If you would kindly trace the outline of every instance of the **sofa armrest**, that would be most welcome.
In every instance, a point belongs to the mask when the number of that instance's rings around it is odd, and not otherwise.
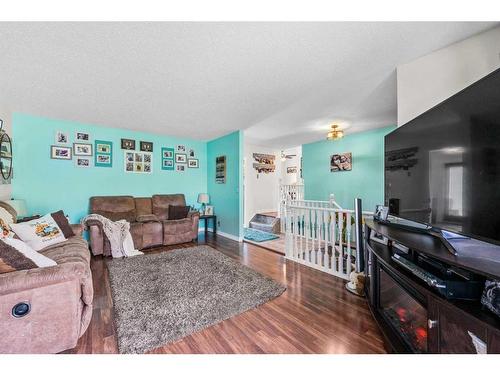
[[[188,216],[186,217],[191,218],[198,217],[198,219],[200,215],[199,211],[189,211],[188,214]]]
[[[27,290],[38,288],[71,280],[84,279],[86,268],[83,264],[77,263],[64,263],[59,265],[12,272],[0,274],[0,296]]]

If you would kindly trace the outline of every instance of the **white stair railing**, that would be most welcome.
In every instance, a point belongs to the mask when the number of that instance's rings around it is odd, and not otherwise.
[[[336,276],[348,280],[351,272],[354,268],[356,250],[358,246],[356,232],[355,211],[339,208],[331,201],[307,201],[299,202],[295,201],[287,203],[286,208],[285,225],[285,258]],[[372,213],[362,213],[367,216]]]
[[[279,210],[278,215],[281,219],[281,233],[284,233],[285,229],[285,223],[284,219],[286,215],[285,208],[287,202],[296,201],[302,201],[304,198],[304,185],[300,184],[292,184],[288,185],[280,184],[278,200],[279,204]]]

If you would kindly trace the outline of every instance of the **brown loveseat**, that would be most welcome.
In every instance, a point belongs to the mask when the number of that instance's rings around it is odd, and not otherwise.
[[[41,250],[40,253],[54,260],[58,265],[50,267],[30,269],[0,274],[0,353],[55,353],[75,347],[78,340],[87,329],[92,315],[93,288],[90,267],[90,254],[87,243],[81,236],[82,230],[80,225],[72,227],[76,235],[64,242]],[[31,312],[22,317],[13,317],[13,307],[20,303],[29,303]]]
[[[189,212],[187,219],[169,220],[168,214],[170,205],[177,206],[186,206],[184,194],[172,194],[170,195],[154,195],[150,198],[135,198],[131,196],[106,196],[90,198],[90,213],[99,214],[114,221],[125,219],[130,223],[130,230],[135,248],[139,250],[156,246],[178,244],[192,241],[196,239],[198,235],[199,212]],[[91,250],[94,255],[111,255],[110,244],[98,222],[90,222],[89,226]]]

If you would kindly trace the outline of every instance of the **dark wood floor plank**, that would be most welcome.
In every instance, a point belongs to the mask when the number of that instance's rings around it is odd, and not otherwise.
[[[327,274],[284,259],[281,255],[247,243],[239,243],[210,233],[206,238],[200,234],[199,244],[206,244],[247,266],[286,285],[287,289],[281,296],[265,304],[195,333],[178,341],[153,350],[149,353],[168,354],[195,353],[385,353],[380,332],[368,309],[366,301],[362,298],[352,295],[345,290],[344,281]],[[80,338],[77,347],[65,353],[118,353],[114,320],[112,296],[106,264],[110,260],[99,256],[92,258],[91,263],[95,291],[93,317],[87,332]],[[148,253],[156,253],[198,245],[192,243],[148,250]]]

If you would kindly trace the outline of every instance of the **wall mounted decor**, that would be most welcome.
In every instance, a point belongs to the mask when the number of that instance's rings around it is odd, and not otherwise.
[[[253,163],[253,168],[259,173],[271,173],[275,171],[275,155],[269,154],[253,153],[253,158],[256,162],[257,163]]]
[[[76,131],[75,140],[80,141],[88,142],[90,140],[90,136],[89,133],[81,132],[77,132]]]
[[[161,148],[162,154],[162,170],[170,170],[168,171],[174,170],[174,148],[163,147]]]
[[[345,171],[351,171],[352,169],[352,153],[348,152],[348,153],[337,154],[333,154],[331,157],[330,162],[330,171],[332,172]]]
[[[186,168],[185,164],[176,164],[176,170],[179,172],[184,172],[185,170],[185,166]]]
[[[199,160],[197,159],[188,159],[188,168],[199,168]]]
[[[74,143],[73,146],[73,154],[76,156],[91,156],[93,155],[92,148],[92,144],[80,143]]]
[[[287,167],[287,174],[293,174],[297,173],[297,167],[295,166],[290,166],[292,167]]]
[[[185,153],[186,151],[186,147],[183,145],[177,145],[176,148],[176,152],[181,153]]]
[[[135,140],[129,139],[121,139],[121,149],[128,150],[135,150]]]
[[[140,141],[140,150],[144,152],[153,152],[153,144],[152,142]]]
[[[187,161],[187,156],[186,154],[182,154],[176,153],[175,155],[175,159],[176,163],[186,163]]]
[[[7,133],[1,131],[0,140],[0,172],[3,180],[9,181],[11,177],[12,171],[12,145],[11,140]]]
[[[56,146],[52,145],[54,146],[51,146],[51,157],[52,159],[71,160],[72,158],[72,150],[70,147]]]
[[[162,169],[165,170],[174,170],[174,160],[172,159],[163,159],[162,162]]]
[[[194,149],[190,149],[188,154],[189,158],[195,158],[195,153]]]
[[[55,143],[60,144],[68,144],[69,142],[68,132],[59,131],[57,131],[55,137]]]
[[[226,182],[226,156],[220,156],[216,157],[216,169],[215,182],[219,184],[225,184]]]
[[[126,173],[152,173],[152,160],[153,156],[150,152],[128,151],[124,151],[124,169]]]
[[[75,164],[77,167],[84,168],[89,168],[91,165],[91,160],[90,158],[80,157],[76,157],[75,160]]]
[[[95,140],[95,161],[94,163],[95,167],[112,167],[112,142],[109,141]]]
[[[165,159],[174,159],[174,148],[172,148],[162,147],[162,158]]]

